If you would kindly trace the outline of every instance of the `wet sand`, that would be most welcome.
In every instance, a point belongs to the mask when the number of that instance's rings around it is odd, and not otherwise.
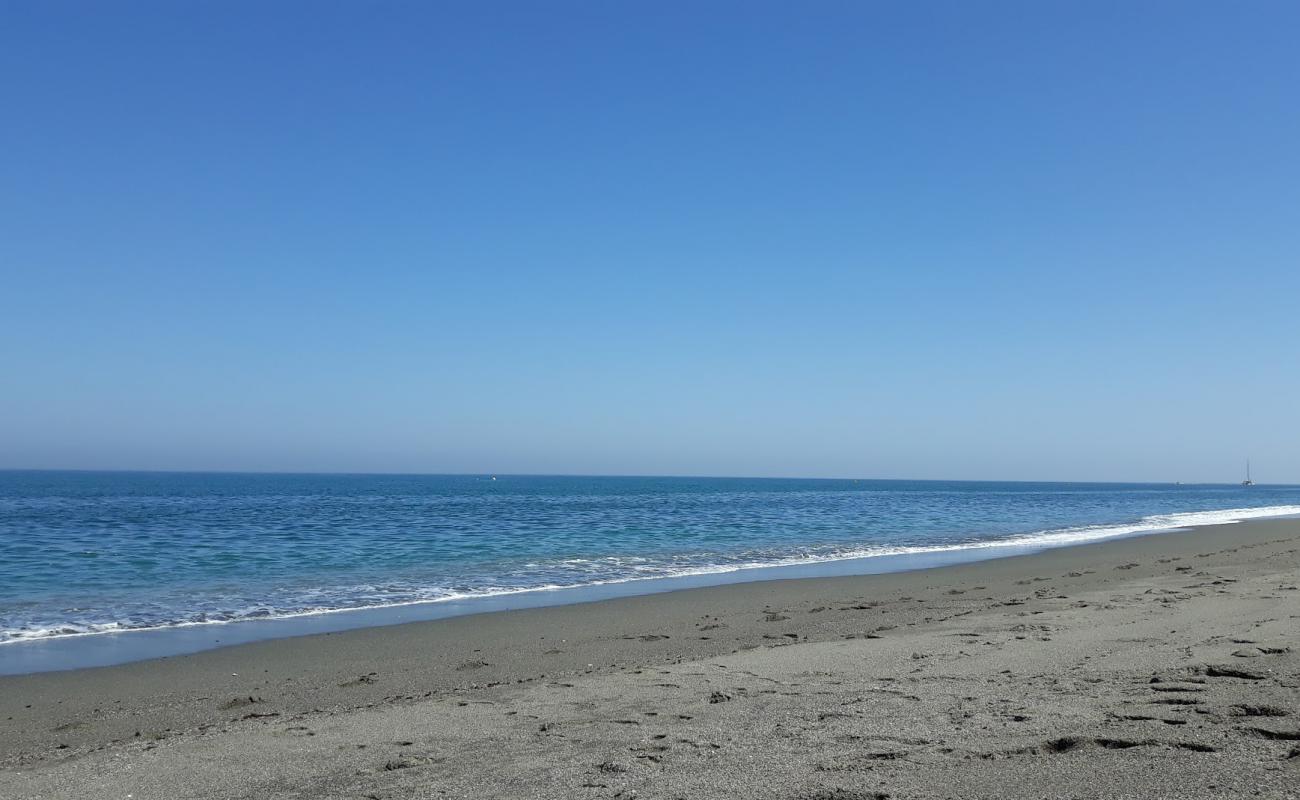
[[[107,668],[0,678],[0,797],[11,798],[647,798],[780,798],[784,800],[959,797],[1300,797],[1300,522],[1287,520],[1228,525],[1058,549],[1032,555],[898,574],[740,584],[560,607],[513,611],[267,642]]]

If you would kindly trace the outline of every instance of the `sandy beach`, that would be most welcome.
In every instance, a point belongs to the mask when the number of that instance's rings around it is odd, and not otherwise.
[[[0,797],[13,798],[691,798],[753,797],[785,800],[960,797],[1300,797],[1300,521],[1244,523],[1105,542],[971,564],[889,575],[770,581],[272,641],[113,667],[0,678]]]

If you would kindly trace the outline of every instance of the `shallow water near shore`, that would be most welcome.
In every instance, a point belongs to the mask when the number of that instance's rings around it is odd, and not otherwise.
[[[473,476],[349,476],[0,472],[0,641],[0,674],[108,664],[256,640],[497,610],[568,603],[738,581],[906,570],[1180,527],[1300,513],[1300,487],[807,480]]]
[[[0,675],[14,675],[112,665],[185,654],[251,642],[451,618],[471,614],[575,604],[679,590],[769,580],[881,574],[929,568],[1038,552],[1047,547],[1011,546],[995,549],[965,549],[746,569],[729,572],[530,591],[453,600],[302,614],[289,617],[239,620],[219,625],[195,624],[109,632],[102,635],[74,635],[15,641],[0,649]]]

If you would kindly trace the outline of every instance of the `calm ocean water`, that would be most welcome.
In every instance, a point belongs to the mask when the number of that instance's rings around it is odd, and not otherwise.
[[[0,642],[396,605],[607,583],[896,554],[1056,545],[1187,525],[1300,512],[1300,487],[749,479],[283,475],[0,472]]]

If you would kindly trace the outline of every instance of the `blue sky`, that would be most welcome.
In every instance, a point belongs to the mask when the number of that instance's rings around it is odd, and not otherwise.
[[[0,467],[756,475],[1087,480],[1236,480],[1248,454],[1261,481],[1300,481],[1300,93],[1300,6],[1287,2],[1028,2],[656,3],[9,2],[0,13]]]

